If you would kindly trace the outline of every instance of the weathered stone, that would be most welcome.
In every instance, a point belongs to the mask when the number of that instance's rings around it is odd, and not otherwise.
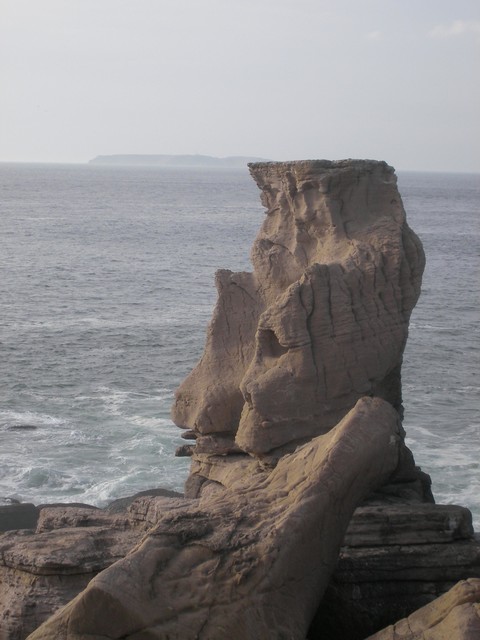
[[[416,504],[388,504],[377,506],[362,506],[356,509],[346,533],[343,545],[349,547],[373,547],[391,545],[401,545],[430,544],[448,542],[456,540],[469,539],[473,537],[472,515],[469,509],[455,505]]]
[[[408,329],[409,316],[419,294],[424,261],[421,244],[407,224],[393,169],[383,162],[348,160],[335,162],[315,161],[252,164],[250,170],[262,192],[262,200],[268,214],[252,250],[253,273],[234,273],[224,270],[217,273],[218,300],[208,332],[206,347],[200,363],[179,388],[173,412],[174,422],[198,435],[191,473],[202,477],[190,480],[186,494],[193,496],[192,487],[204,491],[209,454],[228,457],[242,451],[274,463],[285,452],[315,436],[331,429],[363,396],[372,395],[386,399],[401,413],[400,367]]]
[[[281,459],[273,470],[265,470],[257,460],[255,474],[240,478],[227,489],[203,496],[198,500],[172,500],[172,509],[149,515],[164,498],[139,499],[130,506],[157,522],[138,548],[94,578],[83,592],[30,636],[32,640],[61,638],[65,640],[84,637],[109,638],[138,638],[190,640],[203,638],[210,640],[229,638],[246,640],[287,638],[303,640],[319,599],[334,566],[339,546],[355,505],[371,490],[385,482],[397,466],[402,439],[398,416],[391,406],[380,399],[363,398],[336,428]]]
[[[143,532],[131,529],[107,527],[81,527],[67,528],[39,533],[31,531],[11,531],[0,536],[0,639],[5,640],[22,640],[60,607],[66,604],[82,590],[97,573],[124,556],[141,537]]]
[[[183,444],[176,448],[175,452],[175,456],[178,457],[189,457],[194,454],[193,453],[195,447],[192,445]]]
[[[116,499],[104,508],[105,512],[112,514],[125,512],[130,505],[140,497],[153,496],[160,496],[172,498],[180,498],[184,495],[176,491],[159,488],[152,488],[154,489],[149,489],[138,492],[134,495]]]
[[[103,510],[83,503],[58,503],[34,508],[36,530],[11,531],[0,537],[0,640],[22,640],[43,622],[56,610],[74,598],[96,574],[126,555],[142,538],[146,530],[156,523],[162,510],[172,510],[178,499],[182,504],[183,496],[178,492],[157,488],[143,491],[131,496],[116,500]],[[34,505],[14,505],[30,507]]]
[[[182,432],[181,434],[181,438],[188,440],[196,440],[197,438],[197,434],[192,430],[187,430]]]
[[[366,640],[478,640],[480,636],[480,579],[468,579],[457,584],[448,592],[406,618],[371,636]]]
[[[40,533],[51,530],[75,527],[107,526],[115,524],[112,518],[109,514],[104,513],[99,508],[92,506],[85,506],[79,507],[66,504],[55,504],[43,506],[40,510],[40,513],[37,525],[36,532]]]

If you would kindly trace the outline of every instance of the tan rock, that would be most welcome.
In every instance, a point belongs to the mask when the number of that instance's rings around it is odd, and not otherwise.
[[[173,510],[184,502],[180,493],[162,489],[149,489],[132,496],[116,500],[104,510],[84,504],[52,504],[36,509],[35,518],[38,522],[36,531],[30,530],[10,531],[0,537],[0,640],[22,640],[56,611],[75,597],[95,575],[123,557],[142,539],[146,531],[157,522],[162,511]]]
[[[273,471],[263,470],[258,461],[253,475],[239,477],[226,489],[203,496],[198,500],[172,500],[172,509],[164,511],[164,504],[155,515],[155,502],[166,498],[152,498],[150,503],[135,502],[145,520],[158,517],[158,521],[138,548],[94,578],[83,592],[30,636],[31,640],[98,638],[145,638],[169,640],[217,639],[248,640],[285,638],[303,640],[319,599],[334,566],[339,546],[354,508],[364,496],[390,476],[398,464],[402,435],[397,414],[389,404],[379,399],[364,398],[334,429],[299,448],[296,452],[283,457]]]
[[[366,640],[478,640],[480,636],[480,579],[471,578],[460,582],[445,594],[397,623],[371,636]]]
[[[474,533],[471,513],[467,508],[455,505],[421,504],[387,504],[374,506],[361,506],[356,509],[350,522],[343,543],[346,547],[373,547],[399,545],[410,545],[448,543],[457,540],[468,540],[473,538]]]
[[[35,629],[55,611],[77,595],[97,573],[124,556],[142,536],[142,532],[110,527],[95,527],[81,526],[77,528],[65,528],[37,533],[30,531],[12,531],[0,536],[0,640],[21,640]]]
[[[190,495],[200,487],[208,472],[205,454],[224,455],[246,452],[275,461],[282,453],[332,428],[364,395],[381,396],[401,411],[400,367],[408,329],[409,316],[419,294],[424,262],[422,245],[407,224],[393,169],[383,162],[348,160],[339,162],[319,161],[251,164],[250,170],[262,192],[262,202],[267,208],[267,216],[252,249],[253,274],[221,271],[217,274],[218,300],[208,332],[206,347],[200,363],[179,388],[172,414],[175,423],[197,434],[192,473],[201,477],[190,481]]]

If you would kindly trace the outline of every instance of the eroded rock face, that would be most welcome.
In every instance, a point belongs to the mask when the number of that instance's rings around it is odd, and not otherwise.
[[[49,530],[42,528],[42,532],[37,533],[32,530],[10,531],[0,537],[0,639],[5,640],[22,640],[58,609],[78,594],[98,572],[124,556],[142,536],[143,532],[121,526],[112,519],[101,526],[91,526],[84,520],[80,523],[85,514],[79,512],[76,527],[72,522],[64,528]],[[47,528],[53,522],[49,519],[44,523]],[[73,518],[73,507],[69,517]]]
[[[158,519],[158,512],[162,510],[162,499],[171,510],[171,500],[180,494],[161,489],[146,491],[131,497],[117,500],[104,510],[81,504],[57,504],[36,508],[36,529],[21,529],[17,527],[0,536],[0,640],[22,640],[55,612],[82,591],[96,574],[126,555],[143,537],[145,533]],[[23,518],[12,521],[16,525],[29,524]],[[158,496],[154,504],[148,503],[152,495]]]
[[[402,438],[398,415],[389,404],[378,398],[363,398],[335,428],[282,458],[274,470],[264,470],[258,461],[249,475],[238,478],[228,489],[193,500],[180,500],[165,498],[140,498],[134,503],[143,521],[155,523],[141,544],[124,558],[95,577],[84,591],[30,636],[31,640],[94,638],[141,638],[180,640],[247,640],[288,638],[292,640],[304,640],[309,624],[335,563],[339,547],[353,510],[365,495],[384,483],[398,465]]]
[[[199,364],[178,390],[172,416],[177,425],[195,432],[194,473],[204,474],[207,454],[232,454],[246,452],[253,456],[274,458],[317,435],[328,432],[364,395],[381,396],[401,411],[400,369],[410,314],[418,298],[425,257],[420,242],[407,224],[393,169],[383,162],[347,160],[338,162],[314,161],[251,164],[250,170],[259,187],[268,214],[252,248],[253,273],[217,272],[218,300],[208,332],[205,351]]]

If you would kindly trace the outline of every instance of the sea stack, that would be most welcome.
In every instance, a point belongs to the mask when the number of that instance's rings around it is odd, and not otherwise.
[[[194,498],[208,479],[223,483],[218,467],[225,468],[225,455],[248,455],[274,465],[278,458],[315,436],[329,432],[364,395],[384,398],[402,415],[401,377],[400,372],[410,315],[419,295],[425,260],[421,242],[407,224],[394,170],[384,162],[368,160],[314,161],[252,163],[248,167],[260,190],[267,215],[251,250],[253,273],[234,273],[224,270],[217,273],[218,300],[208,332],[205,350],[200,362],[179,388],[172,414],[174,422],[196,438],[191,476],[187,485],[187,494]]]

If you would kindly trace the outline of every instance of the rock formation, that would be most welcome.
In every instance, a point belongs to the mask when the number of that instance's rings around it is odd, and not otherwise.
[[[143,534],[143,530],[132,527],[125,516],[116,518],[95,507],[55,505],[41,509],[36,531],[28,529],[12,530],[0,536],[0,640],[22,640],[61,606],[66,604],[81,591],[96,574],[126,555]]]
[[[304,640],[310,621],[336,561],[339,547],[355,505],[373,489],[387,480],[398,465],[400,450],[403,446],[398,416],[393,408],[381,399],[363,398],[335,428],[283,457],[273,471],[264,470],[258,462],[256,472],[241,478],[220,494],[189,500],[158,498],[145,499],[153,526],[141,544],[125,557],[95,577],[84,591],[30,636],[31,640],[75,639],[88,637],[136,639],[142,637],[176,640],[218,640],[279,639]],[[159,499],[161,508],[154,508]]]
[[[252,249],[253,273],[217,272],[218,298],[202,359],[177,392],[173,417],[191,443],[180,450],[193,458],[185,498],[169,495],[142,495],[119,501],[104,511],[85,506],[29,508],[38,529],[6,532],[0,540],[0,640],[21,640],[43,621],[31,640],[78,640],[82,638],[246,640],[261,639],[358,640],[431,600],[461,579],[480,575],[480,543],[474,539],[468,512],[462,508],[433,506],[428,477],[417,468],[404,440],[400,370],[410,314],[419,294],[424,261],[421,244],[407,224],[393,169],[383,162],[347,160],[251,164],[250,170],[259,187],[268,214]],[[395,626],[388,639],[419,620],[418,629],[433,629],[430,614]],[[463,595],[441,608],[445,619],[457,616]],[[25,515],[19,509],[5,515],[6,529]]]
[[[187,487],[187,495],[198,495],[199,487],[210,474],[215,455],[247,453],[271,462],[314,436],[327,432],[364,396],[380,396],[401,412],[400,370],[410,314],[419,294],[425,256],[419,241],[407,224],[393,169],[383,162],[347,160],[338,162],[318,161],[250,164],[250,171],[261,190],[267,216],[251,252],[254,273],[217,272],[218,298],[202,359],[178,390],[173,413],[174,422],[196,438],[191,478]]]

